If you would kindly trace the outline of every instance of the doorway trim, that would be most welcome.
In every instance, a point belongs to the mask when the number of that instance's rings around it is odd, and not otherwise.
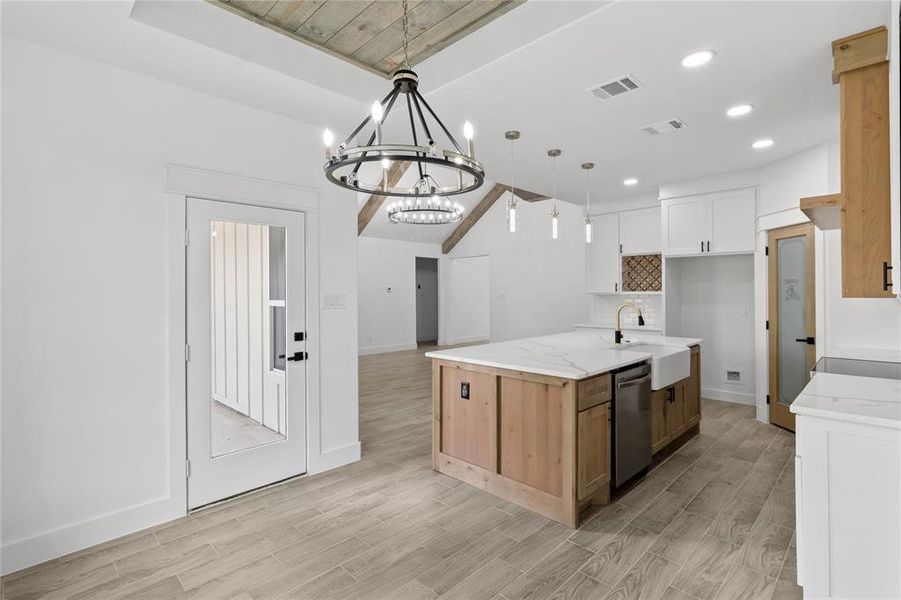
[[[186,213],[188,197],[303,212],[305,216],[305,263],[306,329],[308,333],[308,350],[306,404],[307,450],[307,475],[319,472],[355,459],[344,460],[344,453],[323,452],[321,444],[321,398],[320,394],[321,348],[319,298],[320,194],[318,189],[178,165],[167,164],[165,193],[167,213],[168,275],[168,310],[169,502],[174,518],[188,513],[187,466],[187,452],[186,295]],[[359,455],[359,445],[348,450]]]
[[[767,334],[768,394],[769,398],[768,409],[768,423],[794,431],[794,417],[787,407],[782,407],[776,412],[783,423],[774,422],[774,407],[779,406],[777,397],[779,372],[777,357],[778,335],[780,326],[778,314],[774,314],[778,299],[776,272],[778,256],[778,246],[774,241],[790,237],[806,237],[808,241],[806,261],[807,265],[806,304],[808,322],[805,333],[817,336],[817,286],[815,229],[813,223],[808,222],[767,230],[767,289],[768,323]],[[811,370],[817,359],[815,343],[810,343],[810,337],[806,346],[807,370]],[[812,333],[809,326],[811,316],[814,320]]]

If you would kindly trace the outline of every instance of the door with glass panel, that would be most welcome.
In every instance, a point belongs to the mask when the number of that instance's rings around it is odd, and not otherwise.
[[[789,408],[807,383],[816,359],[815,340],[814,244],[813,225],[808,223],[769,231],[768,240],[769,385],[769,418],[771,423],[792,431],[795,431],[795,419]]]
[[[306,366],[304,262],[304,215],[300,212],[189,198],[187,205],[186,287],[187,291],[187,361],[188,506],[194,508],[300,474],[306,471],[306,439],[305,408]]]

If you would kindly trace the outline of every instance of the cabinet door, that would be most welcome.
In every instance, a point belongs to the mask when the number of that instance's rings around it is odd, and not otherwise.
[[[709,253],[755,252],[756,193],[754,189],[741,189],[708,195],[707,221],[708,236],[705,242],[705,254],[707,250],[706,241],[710,242]]]
[[[593,217],[594,234],[592,243],[586,245],[587,249],[588,279],[587,286],[589,291],[600,292],[620,292],[619,220],[618,213],[610,214]]]
[[[889,62],[883,62],[866,67],[852,70],[841,74],[841,174],[843,201],[841,216],[842,274],[842,297],[891,297],[899,291],[884,285],[892,277],[883,267],[892,263],[892,227],[890,179],[889,84]],[[897,273],[901,268],[899,264],[892,270]]]
[[[692,426],[699,420],[700,414],[700,351],[698,346],[691,346],[690,369],[690,374],[685,383],[684,390],[684,417],[686,426]]]
[[[702,196],[689,197],[663,201],[661,206],[663,254],[672,256],[679,255],[699,255],[705,252],[702,243],[707,242],[707,208],[706,197]]]
[[[666,406],[668,402],[669,393],[668,388],[651,392],[651,432],[652,452],[656,452],[665,446],[667,442]]]
[[[620,228],[621,250],[622,255],[657,253],[661,251],[661,209],[655,206],[651,208],[624,212],[620,213]]]
[[[578,499],[582,500],[593,495],[610,482],[609,413],[610,403],[608,402],[578,413],[578,461],[577,470]]]
[[[668,388],[672,390],[669,396],[669,400],[666,405],[666,432],[668,441],[672,441],[685,430],[685,379]]]

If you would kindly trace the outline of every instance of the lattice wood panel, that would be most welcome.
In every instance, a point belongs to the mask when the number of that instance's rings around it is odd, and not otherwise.
[[[644,255],[623,256],[622,261],[622,284],[623,292],[655,292],[662,291],[662,258],[660,254],[648,254]]]

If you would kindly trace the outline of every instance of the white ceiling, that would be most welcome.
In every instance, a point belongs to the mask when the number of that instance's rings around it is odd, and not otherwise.
[[[889,2],[844,1],[760,2],[755,1],[687,2],[531,0],[417,66],[423,92],[449,127],[456,130],[466,118],[476,125],[476,151],[491,180],[509,181],[509,146],[502,133],[515,128],[523,133],[516,145],[516,185],[550,196],[552,187],[547,149],[556,146],[564,151],[558,162],[558,196],[577,203],[585,198],[581,162],[593,161],[592,192],[593,201],[652,193],[658,184],[763,166],[838,135],[838,94],[830,79],[831,40],[888,22]],[[140,0],[136,2],[2,2],[2,31],[245,104],[338,131],[350,130],[365,114],[367,105],[388,91],[386,80],[199,0],[182,1]],[[640,80],[646,88],[604,101],[593,98],[586,88],[628,72]],[[639,126],[678,116],[688,124],[684,131],[650,138]],[[714,49],[717,57],[706,66],[690,71],[680,66],[682,56],[699,49]],[[366,234],[410,239],[419,233],[376,221]],[[757,110],[737,121],[724,116],[727,106],[751,102]],[[750,149],[750,141],[771,136],[776,144],[763,152]],[[620,183],[627,175],[639,178],[639,185],[627,189]],[[482,197],[477,193],[461,200],[470,207]],[[435,242],[448,233],[427,228]]]

